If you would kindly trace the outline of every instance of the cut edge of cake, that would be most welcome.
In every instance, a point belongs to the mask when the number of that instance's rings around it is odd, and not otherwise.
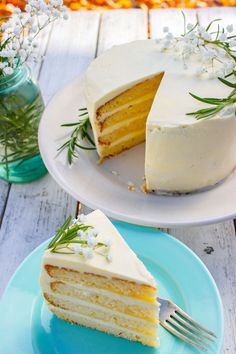
[[[107,98],[106,103],[101,104],[94,110],[89,109],[90,122],[91,122],[93,129],[97,151],[101,159],[108,158],[116,155],[136,145],[145,141],[146,135],[146,122],[154,99],[163,76],[164,72],[159,71],[155,74],[146,76],[131,84],[129,88],[124,87],[119,94],[111,94],[111,97]]]

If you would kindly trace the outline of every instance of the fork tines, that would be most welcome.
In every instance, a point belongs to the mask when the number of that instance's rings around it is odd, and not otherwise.
[[[206,351],[209,346],[210,342],[213,342],[216,336],[213,332],[204,327],[193,319],[181,309],[176,305],[169,301],[159,299],[159,301],[163,307],[163,313],[160,317],[160,321],[161,325],[174,335],[186,342],[201,350]]]

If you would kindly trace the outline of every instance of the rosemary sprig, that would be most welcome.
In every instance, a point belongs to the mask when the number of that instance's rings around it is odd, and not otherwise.
[[[72,123],[67,123],[60,126],[65,127],[75,127],[72,132],[69,139],[61,146],[58,148],[59,153],[66,149],[67,149],[67,155],[68,161],[70,165],[73,163],[74,158],[78,158],[77,148],[78,149],[90,150],[94,150],[96,149],[95,144],[93,140],[90,135],[89,131],[91,128],[91,126],[88,114],[87,108],[82,108],[78,110],[81,112],[79,115],[80,118],[78,122]],[[79,142],[80,140],[84,140],[91,146],[85,146],[80,144]]]
[[[218,78],[222,83],[229,87],[233,89],[229,95],[227,97],[223,98],[203,98],[191,93],[190,94],[193,98],[201,102],[209,104],[214,107],[209,107],[198,110],[194,112],[187,113],[187,115],[193,116],[198,120],[203,119],[210,118],[214,116],[219,112],[221,111],[229,105],[236,103],[236,82],[231,82],[227,80],[222,78]],[[236,72],[234,72],[234,76],[236,76]],[[236,114],[236,109],[235,111],[235,116]]]
[[[74,220],[71,225],[72,217],[73,216],[69,216],[62,225],[62,226],[57,229],[56,233],[48,245],[47,249],[54,253],[71,254],[77,253],[83,255],[90,259],[88,251],[91,253],[98,248],[103,247],[106,249],[106,252],[101,254],[107,257],[108,256],[109,246],[106,242],[94,241],[98,234],[95,230],[93,226],[87,225],[82,222],[78,219]],[[93,231],[93,235],[88,234],[90,230]],[[93,239],[93,243],[91,245],[91,238]]]
[[[41,96],[39,94],[33,102],[26,105],[22,101],[22,97],[15,94],[10,95],[12,96],[7,95],[1,100],[0,105],[0,146],[2,147],[2,151],[0,151],[0,165],[3,165],[6,171],[7,179],[9,175],[10,163],[19,162],[14,168],[30,158],[39,154],[39,151],[37,135],[38,126],[40,117],[44,108]]]

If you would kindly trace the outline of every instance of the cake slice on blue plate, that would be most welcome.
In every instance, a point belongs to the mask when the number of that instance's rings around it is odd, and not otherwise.
[[[49,310],[62,319],[66,321],[95,329],[134,341],[137,341],[149,346],[159,346],[158,331],[158,319],[159,307],[156,299],[157,295],[156,282],[144,265],[137,257],[107,217],[101,211],[97,210],[88,215],[79,217],[71,222],[70,217],[57,232],[44,254],[43,259],[41,277],[41,288]]]

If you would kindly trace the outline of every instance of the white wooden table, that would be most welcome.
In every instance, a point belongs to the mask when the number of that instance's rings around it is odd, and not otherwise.
[[[55,24],[42,36],[40,43],[41,53],[45,55],[43,62],[37,64],[33,67],[34,73],[38,78],[46,104],[53,94],[85,69],[95,56],[114,45],[138,39],[144,39],[149,36],[155,38],[163,35],[162,27],[167,24],[174,33],[181,33],[183,24],[178,10],[154,10],[149,12],[134,10],[119,10],[103,12],[84,12],[70,13],[69,21]],[[22,260],[38,245],[53,234],[57,226],[61,224],[69,214],[76,215],[79,208],[85,208],[63,191],[50,176],[46,176],[40,180],[26,185],[10,185],[0,181],[0,294],[4,289],[10,277]],[[233,220],[221,224],[203,227],[166,230],[171,234],[189,246],[204,262],[213,276],[219,288],[223,301],[225,313],[225,340],[223,354],[236,354],[236,248],[235,225]],[[222,18],[225,23],[235,23],[236,15],[236,8],[213,8],[197,10],[185,10],[191,22],[195,20],[197,15],[202,24],[207,23],[212,18]],[[212,247],[214,251],[210,254],[206,253],[207,247]]]

